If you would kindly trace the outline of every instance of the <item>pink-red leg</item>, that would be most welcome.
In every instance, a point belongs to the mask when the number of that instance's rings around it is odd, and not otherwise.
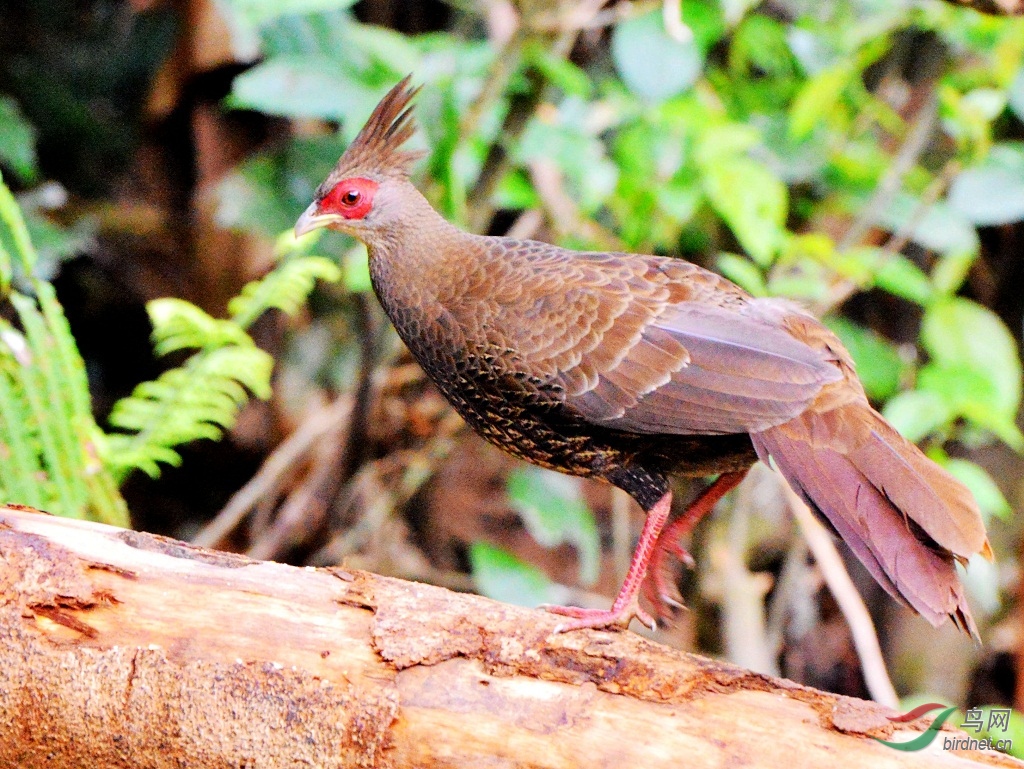
[[[682,607],[674,596],[678,593],[667,577],[664,561],[666,553],[674,555],[687,566],[692,568],[694,564],[692,557],[680,541],[690,533],[697,523],[712,510],[721,498],[741,482],[748,472],[744,471],[722,474],[694,500],[683,514],[664,529],[658,539],[656,548],[650,559],[649,578],[643,585],[643,593],[663,619],[672,616],[669,607]]]
[[[672,497],[671,492],[667,492],[649,511],[638,543],[622,586],[610,610],[586,609],[576,607],[544,606],[548,611],[572,618],[569,622],[560,623],[554,630],[555,634],[585,628],[601,628],[613,626],[627,627],[633,616],[652,629],[656,626],[654,619],[639,606],[639,595],[651,558],[655,551],[660,534],[668,518]]]

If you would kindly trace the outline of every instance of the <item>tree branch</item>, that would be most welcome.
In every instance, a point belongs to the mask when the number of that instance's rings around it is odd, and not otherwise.
[[[10,508],[0,508],[0,766],[44,767],[414,767],[496,766],[541,767],[672,766],[687,765],[935,767],[977,765],[1024,766],[996,753],[897,752],[868,737],[894,738],[890,711],[872,703],[832,695],[654,644],[632,633],[586,631],[549,637],[557,617],[423,585],[331,569],[302,569],[209,551],[164,538]],[[904,740],[924,727],[917,721],[893,739]]]

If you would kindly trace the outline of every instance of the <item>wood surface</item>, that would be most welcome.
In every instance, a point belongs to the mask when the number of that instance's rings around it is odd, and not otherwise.
[[[898,752],[870,738],[908,740],[926,727],[926,720],[895,728],[880,705],[830,694],[659,645],[630,632],[583,631],[550,637],[557,617],[439,588],[340,569],[298,568],[201,549],[175,540],[12,508],[0,509],[0,767],[590,767],[762,767],[860,766],[885,767],[1024,766],[998,753],[949,753],[940,749],[942,734],[926,752]]]

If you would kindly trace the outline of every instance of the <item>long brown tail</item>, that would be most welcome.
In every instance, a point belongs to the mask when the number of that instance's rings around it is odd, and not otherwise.
[[[865,402],[855,401],[824,412],[812,409],[789,422],[751,436],[760,458],[767,463],[770,457],[791,486],[815,512],[828,521],[875,578],[892,596],[910,606],[936,626],[948,617],[973,636],[978,635],[954,564],[978,552],[992,556],[976,503],[967,489],[902,436]]]

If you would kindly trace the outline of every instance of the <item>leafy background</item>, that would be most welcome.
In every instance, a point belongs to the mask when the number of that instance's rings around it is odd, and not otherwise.
[[[431,151],[416,173],[422,189],[447,218],[475,231],[540,238],[579,248],[611,248],[680,256],[720,271],[754,294],[793,297],[812,307],[849,346],[870,396],[897,427],[972,488],[989,523],[997,561],[973,563],[966,579],[986,643],[978,648],[949,628],[935,630],[885,598],[855,563],[847,564],[874,618],[889,671],[901,696],[942,698],[965,707],[1022,705],[1018,510],[1023,506],[1020,347],[1024,306],[1024,20],[991,16],[941,0],[562,2],[348,0],[37,0],[0,9],[0,239],[0,486],[6,499],[295,563],[347,564],[531,604],[547,601],[605,605],[617,587],[641,521],[630,502],[608,489],[520,465],[470,437],[404,352],[371,296],[362,247],[335,234],[294,241],[289,228],[382,93],[407,72],[420,84],[418,145]],[[678,575],[688,609],[657,634],[660,639],[850,695],[868,694],[847,624],[769,474],[757,473],[693,534],[694,568]]]

